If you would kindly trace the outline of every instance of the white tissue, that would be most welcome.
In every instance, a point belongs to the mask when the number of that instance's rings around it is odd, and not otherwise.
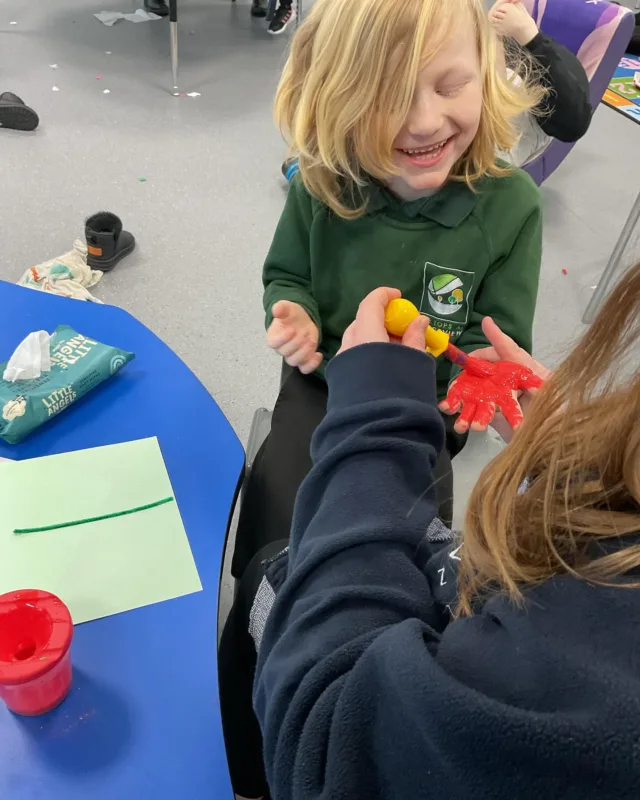
[[[46,331],[40,330],[29,334],[17,347],[8,362],[3,375],[5,381],[13,382],[17,380],[26,380],[40,377],[42,372],[47,372],[51,370],[50,344],[51,337]]]
[[[124,19],[136,23],[150,21],[162,19],[162,17],[151,12],[146,11],[145,9],[139,8],[135,12],[131,13],[127,13],[123,15]]]
[[[109,27],[113,26],[118,20],[124,18],[124,14],[120,12],[101,11],[101,12],[93,14],[97,19],[105,25]]]

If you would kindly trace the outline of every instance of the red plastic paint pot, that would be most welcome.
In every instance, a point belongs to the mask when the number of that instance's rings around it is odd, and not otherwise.
[[[41,590],[21,590],[0,595],[0,696],[12,712],[23,715],[38,715],[54,709],[64,700],[70,689],[72,675],[70,649],[73,632],[73,624],[69,610],[57,596]]]

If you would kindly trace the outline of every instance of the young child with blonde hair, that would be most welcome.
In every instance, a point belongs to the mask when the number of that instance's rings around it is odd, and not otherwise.
[[[318,0],[295,36],[276,96],[275,117],[300,162],[300,176],[293,182],[264,267],[267,343],[290,365],[273,412],[271,432],[256,457],[244,492],[232,567],[233,575],[241,578],[253,556],[267,544],[288,538],[296,492],[311,466],[310,438],[326,413],[327,391],[323,370],[334,355],[363,298],[378,285],[395,286],[467,353],[487,345],[480,321],[488,315],[523,348],[530,351],[541,255],[541,210],[538,190],[528,175],[498,162],[495,152],[510,150],[517,138],[514,120],[540,102],[544,90],[526,81],[527,68],[517,71],[525,78],[516,86],[496,70],[497,38],[489,23],[481,0]],[[254,798],[264,791],[258,768],[247,767],[247,753],[260,751],[260,738],[251,713],[250,687],[234,691],[221,680],[226,731],[234,786],[238,794]],[[447,418],[447,443],[435,466],[440,515],[451,521],[453,490],[451,459],[464,446],[465,428]],[[438,398],[443,400],[454,374],[446,363],[438,364]],[[232,644],[223,649],[237,657],[241,650]]]
[[[541,254],[541,210],[538,190],[527,175],[498,161],[495,152],[510,150],[517,138],[514,120],[541,101],[544,90],[526,81],[527,65],[517,71],[524,79],[516,86],[495,69],[498,38],[489,23],[481,0],[318,0],[297,32],[277,92],[274,116],[300,161],[300,176],[293,182],[263,272],[268,344],[292,367],[284,381],[273,414],[271,432],[255,460],[243,499],[232,570],[238,578],[261,545],[288,535],[295,493],[310,467],[309,444],[313,432],[325,414],[327,393],[324,371],[364,296],[380,284],[396,286],[468,353],[487,344],[479,323],[488,314],[525,349],[530,350]],[[442,517],[451,520],[453,491],[450,459],[464,446],[464,426],[449,423],[447,444],[437,468]],[[439,365],[438,390],[442,400],[454,375],[445,363]]]

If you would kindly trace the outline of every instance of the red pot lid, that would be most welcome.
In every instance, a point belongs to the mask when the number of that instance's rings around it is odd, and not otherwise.
[[[41,676],[58,664],[68,651],[73,633],[73,624],[69,610],[58,597],[45,591],[29,589],[11,592],[0,596],[0,685],[15,685],[30,681]]]

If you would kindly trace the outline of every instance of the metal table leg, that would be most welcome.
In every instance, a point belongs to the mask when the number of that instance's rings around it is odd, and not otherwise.
[[[639,193],[617,241],[584,315],[582,320],[584,324],[589,324],[593,321],[603,302],[613,278],[618,268],[625,249],[640,218],[640,193]]]
[[[178,27],[177,0],[169,0],[169,13],[170,41],[173,83],[173,93],[178,93]]]

